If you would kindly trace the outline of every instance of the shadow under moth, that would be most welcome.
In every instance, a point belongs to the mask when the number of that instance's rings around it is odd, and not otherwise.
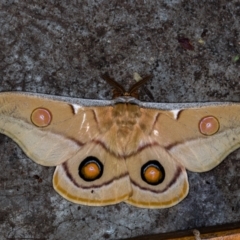
[[[53,178],[53,187],[64,198],[75,203],[96,206],[115,204],[123,201],[138,207],[151,208],[164,208],[173,206],[185,198],[188,193],[189,187],[186,169],[195,172],[209,171],[216,166],[230,153],[240,146],[240,104],[230,103],[197,103],[171,104],[142,102],[136,99],[138,88],[147,81],[150,77],[143,78],[140,82],[135,83],[127,93],[121,85],[105,74],[103,78],[114,87],[114,100],[90,100],[20,92],[6,92],[0,94],[0,132],[12,138],[23,150],[27,156],[37,163],[46,166],[56,166]]]

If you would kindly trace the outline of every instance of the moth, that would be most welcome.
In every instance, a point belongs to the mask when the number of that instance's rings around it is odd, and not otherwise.
[[[96,206],[101,206],[115,204],[123,201],[132,205],[145,208],[165,208],[173,206],[185,198],[189,191],[189,187],[186,169],[195,172],[207,172],[216,166],[231,152],[240,147],[240,104],[234,103],[195,103],[173,104],[142,102],[137,99],[137,89],[151,78],[147,77],[136,83],[127,91],[113,79],[106,74],[102,77],[114,87],[114,100],[89,100],[22,92],[6,92],[0,94],[0,132],[12,138],[33,161],[43,166],[56,166],[53,178],[53,187],[64,198],[75,203]]]

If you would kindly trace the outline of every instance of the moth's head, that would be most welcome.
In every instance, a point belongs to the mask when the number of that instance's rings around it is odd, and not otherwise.
[[[125,90],[123,86],[122,86],[118,83],[106,73],[101,76],[107,83],[114,87],[113,92],[113,99],[120,97],[133,97],[137,99],[138,99],[138,89],[149,80],[153,77],[151,76],[147,76],[143,78],[140,81],[136,82],[133,86],[132,85],[128,91]]]

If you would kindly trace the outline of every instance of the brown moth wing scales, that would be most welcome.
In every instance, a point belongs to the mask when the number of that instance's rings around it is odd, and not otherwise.
[[[185,168],[180,164],[163,148],[157,145],[153,145],[143,149],[134,155],[129,157],[126,161],[132,185],[133,193],[131,197],[126,201],[131,204],[139,207],[154,208],[164,208],[169,207],[175,205],[187,196],[189,188],[188,183],[187,174]],[[160,184],[155,186],[150,185],[142,180],[139,176],[139,172],[141,171],[141,167],[149,160],[156,160],[160,162],[164,169],[166,174],[164,181]]]
[[[129,198],[132,193],[128,172],[126,166],[124,159],[115,156],[110,153],[100,144],[95,143],[94,141],[83,146],[83,148],[72,158],[67,161],[56,168],[54,175],[53,181],[54,189],[61,195],[65,198],[73,202],[78,203],[97,206],[101,206],[118,203]],[[104,166],[103,174],[102,177],[94,181],[87,182],[80,178],[78,173],[78,169],[80,164],[89,154],[94,156],[101,160]]]
[[[240,147],[240,105],[236,104],[229,104],[231,105],[212,106],[187,109],[180,110],[176,118],[172,113],[168,111],[165,113],[160,114],[154,126],[154,131],[159,132],[158,136],[154,136],[154,132],[152,132],[151,137],[160,143],[159,144],[167,149],[171,155],[189,170],[196,172],[202,172],[210,170],[216,166],[230,153]],[[199,128],[199,124],[202,118],[212,116],[217,119],[219,126],[217,132],[209,136],[202,134]]]
[[[0,132],[12,138],[22,148],[26,155],[39,164],[49,166],[55,166],[65,161],[74,155],[80,148],[83,143],[77,139],[77,132],[74,126],[77,122],[82,121],[82,117],[79,118],[73,114],[72,108],[69,104],[61,103],[47,99],[31,96],[27,96],[23,94],[11,93],[2,93],[0,97]],[[52,116],[52,120],[50,125],[44,128],[34,126],[31,120],[32,112],[39,107],[49,109]],[[85,136],[84,142],[86,141],[89,136]]]

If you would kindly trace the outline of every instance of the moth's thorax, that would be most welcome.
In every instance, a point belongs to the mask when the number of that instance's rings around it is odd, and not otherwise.
[[[101,111],[95,111],[98,122],[99,129],[101,130],[101,134],[95,139],[101,142],[108,147],[109,151],[114,153],[115,155],[126,156],[133,154],[139,150],[144,145],[149,143],[149,135],[152,130],[152,127],[155,119],[152,115],[152,111],[150,109],[146,114],[146,109],[143,108],[136,104],[132,103],[117,103],[108,109],[108,111],[103,112],[99,109]],[[102,120],[103,114],[105,117],[105,121]]]
[[[131,131],[133,130],[133,126],[137,123],[138,119],[141,117],[141,113],[140,108],[138,105],[127,103],[121,103],[117,104],[113,107],[112,116],[115,123],[118,126],[119,130],[119,134],[125,133],[127,134]]]

